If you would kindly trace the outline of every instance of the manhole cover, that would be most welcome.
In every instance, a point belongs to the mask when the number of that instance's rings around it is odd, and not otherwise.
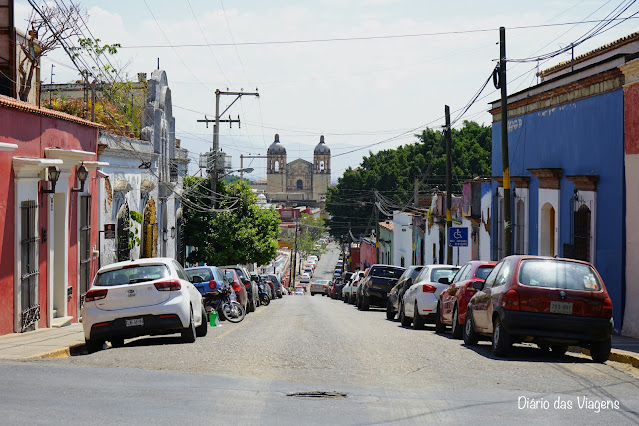
[[[348,394],[338,392],[324,391],[312,391],[308,392],[298,392],[288,393],[287,396],[290,396],[304,398],[319,398],[330,399],[345,398]]]

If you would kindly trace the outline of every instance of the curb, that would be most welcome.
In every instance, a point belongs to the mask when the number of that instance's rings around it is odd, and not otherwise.
[[[77,354],[86,353],[86,347],[84,343],[78,343],[70,346],[49,351],[33,355],[23,358],[24,359],[47,359],[64,358],[72,356]]]
[[[616,349],[612,349],[610,354],[609,361],[613,361],[622,363],[630,365],[636,368],[639,368],[639,355],[631,352]],[[579,347],[571,346],[568,351],[573,352],[580,353],[587,356],[591,356],[589,349]]]

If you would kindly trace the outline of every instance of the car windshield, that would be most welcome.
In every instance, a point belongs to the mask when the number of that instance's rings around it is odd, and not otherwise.
[[[189,269],[185,271],[190,281],[193,281],[193,276],[201,276],[203,281],[209,281],[214,280],[213,274],[209,268],[199,268],[195,269]]]
[[[523,285],[548,288],[552,288],[585,291],[599,291],[602,287],[597,275],[589,265],[575,262],[555,260],[544,260],[532,259],[530,260],[523,260],[520,267],[518,280]]]
[[[476,278],[485,280],[488,275],[492,270],[494,266],[482,266],[478,267],[475,273]]]
[[[386,278],[397,279],[404,273],[404,269],[395,267],[387,266],[373,266],[369,274],[369,275],[373,276]]]
[[[458,269],[440,268],[434,268],[431,273],[431,281],[434,282],[438,282],[441,278],[445,277],[451,280],[456,273]]]
[[[94,284],[96,286],[111,286],[127,284],[133,284],[141,282],[151,281],[167,277],[169,276],[169,271],[167,265],[141,265],[139,266],[133,266],[122,269],[111,270],[103,272],[97,275]]]

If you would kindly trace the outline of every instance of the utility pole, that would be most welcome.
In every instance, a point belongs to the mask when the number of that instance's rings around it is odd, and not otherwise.
[[[205,120],[197,120],[197,122],[205,122],[207,126],[209,122],[214,122],[214,128],[212,148],[210,154],[213,158],[210,167],[212,199],[212,208],[216,209],[216,191],[218,175],[218,172],[224,170],[224,162],[222,158],[223,154],[219,146],[219,124],[222,122],[229,122],[231,127],[234,122],[241,124],[240,119],[234,120],[229,117],[229,120],[220,119],[220,115],[224,115],[231,107],[234,103],[244,95],[260,97],[258,92],[244,92],[220,91],[218,88],[215,93],[216,95],[216,111],[214,120],[210,120],[205,116]],[[220,114],[219,109],[221,95],[226,95],[237,96],[226,109]]]
[[[380,252],[379,245],[379,211],[376,205],[375,206],[375,236],[376,242],[375,240],[376,254],[376,263],[379,264],[379,250]]]
[[[446,230],[447,254],[446,263],[452,265],[453,263],[452,259],[453,253],[452,247],[449,240],[449,230],[452,226],[452,214],[451,210],[452,206],[452,185],[451,181],[452,171],[452,163],[451,152],[452,140],[450,118],[450,109],[448,105],[445,105],[445,115],[446,123],[445,128],[446,150]]]
[[[296,270],[297,254],[297,242],[298,226],[298,222],[296,219],[295,224],[294,249],[292,255],[291,275],[290,286],[294,288],[295,286],[295,274]]]
[[[509,165],[508,140],[508,122],[506,71],[506,51],[505,28],[500,26],[500,46],[499,83],[501,91],[501,142],[502,158],[503,180],[504,202],[504,256],[512,255],[511,202],[510,174]]]

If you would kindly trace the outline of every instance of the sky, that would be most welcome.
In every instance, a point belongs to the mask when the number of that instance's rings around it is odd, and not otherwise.
[[[463,116],[459,116],[491,74],[499,56],[499,26],[506,27],[506,45],[508,93],[515,93],[538,83],[536,71],[570,59],[570,52],[539,62],[515,62],[522,58],[535,58],[571,45],[612,14],[624,11],[606,30],[573,48],[576,56],[639,30],[639,4],[632,0],[585,0],[493,1],[457,0],[444,2],[427,0],[315,0],[311,1],[261,0],[82,0],[78,2],[88,13],[87,31],[103,43],[123,45],[111,60],[134,80],[140,71],[149,74],[158,67],[166,71],[172,95],[177,137],[190,154],[189,174],[198,173],[198,155],[211,149],[213,128],[196,120],[215,117],[215,90],[259,92],[259,97],[243,96],[226,113],[241,120],[241,127],[221,124],[219,145],[232,159],[233,169],[240,169],[240,155],[265,155],[277,132],[287,151],[287,162],[299,157],[312,162],[313,150],[323,134],[332,154],[331,175],[334,183],[348,167],[356,168],[369,153],[417,142],[415,135],[427,127],[439,130],[443,127],[445,104],[450,106],[454,127],[460,127],[465,119],[491,125],[488,103],[500,97],[491,82]],[[61,48],[42,58],[42,83],[51,83],[51,63],[54,67],[54,84],[78,80],[78,72]],[[243,162],[255,170],[244,177],[257,180],[266,176],[266,159],[256,159]],[[30,7],[27,1],[16,0],[16,27],[24,31]],[[223,111],[235,98],[222,95],[220,105]]]

